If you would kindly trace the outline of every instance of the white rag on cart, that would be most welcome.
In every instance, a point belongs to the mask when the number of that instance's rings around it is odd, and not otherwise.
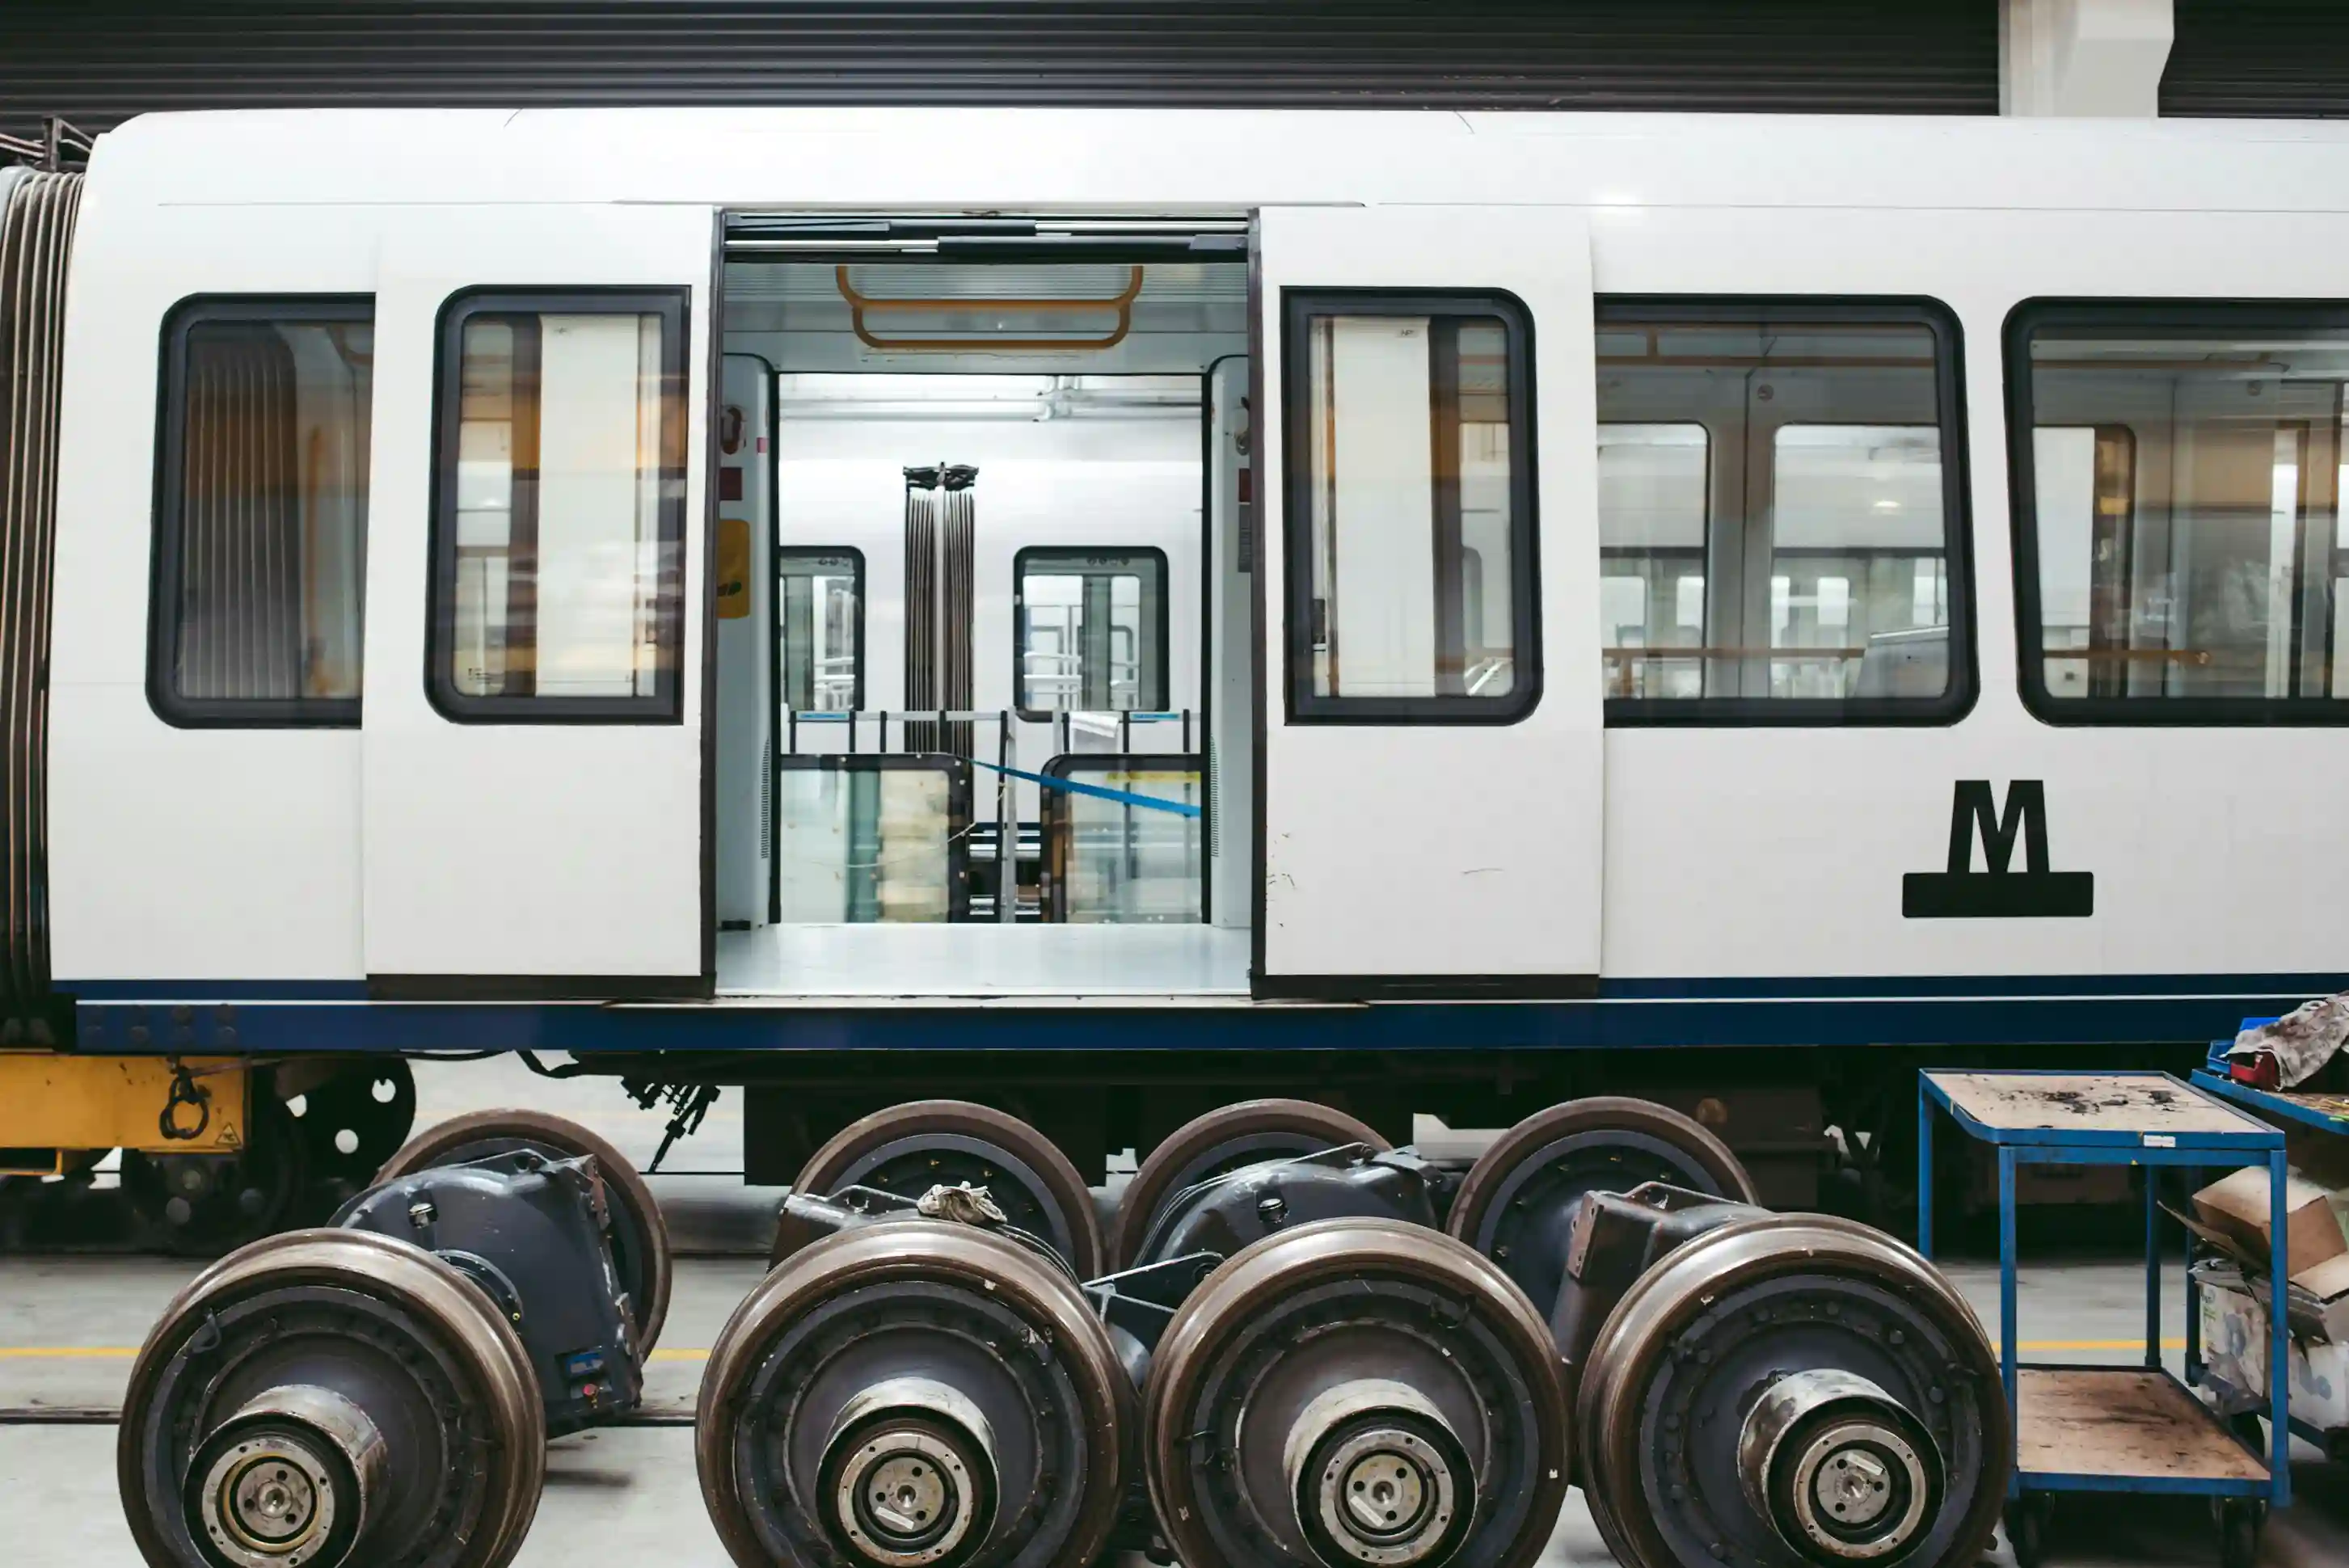
[[[2230,1060],[2249,1060],[2263,1053],[2272,1056],[2278,1069],[2278,1088],[2290,1088],[2308,1080],[2333,1057],[2349,1038],[2349,992],[2309,1002],[2274,1021],[2239,1032],[2229,1053]]]

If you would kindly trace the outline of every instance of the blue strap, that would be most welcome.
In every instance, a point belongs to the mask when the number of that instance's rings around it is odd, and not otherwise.
[[[1038,774],[971,758],[975,765],[1009,777],[1032,782],[1046,788],[1172,813],[1187,818],[1198,818],[1203,815],[1201,808],[1196,805],[1089,784],[1068,779]]]

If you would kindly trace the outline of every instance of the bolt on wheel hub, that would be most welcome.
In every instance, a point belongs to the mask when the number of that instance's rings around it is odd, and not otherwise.
[[[221,1456],[205,1480],[203,1513],[208,1534],[232,1556],[245,1563],[286,1560],[333,1524],[336,1510],[335,1489],[322,1459],[299,1441],[286,1437],[239,1444]]]

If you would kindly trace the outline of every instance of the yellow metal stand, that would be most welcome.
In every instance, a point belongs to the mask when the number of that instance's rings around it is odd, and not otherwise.
[[[0,1175],[66,1173],[101,1151],[121,1148],[149,1153],[231,1153],[244,1147],[248,1119],[250,1067],[236,1058],[70,1056],[49,1052],[0,1051]]]

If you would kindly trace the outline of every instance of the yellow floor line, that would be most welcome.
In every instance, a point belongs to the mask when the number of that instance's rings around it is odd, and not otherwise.
[[[139,1350],[130,1346],[0,1346],[0,1359],[116,1359],[135,1357]],[[2025,1340],[2019,1346],[2020,1353],[2037,1354],[2062,1352],[2142,1352],[2143,1339]],[[655,1349],[649,1358],[656,1362],[701,1362],[709,1359],[709,1348],[663,1347]],[[2164,1350],[2184,1350],[2186,1342],[2182,1337],[2168,1337],[2160,1342]]]

